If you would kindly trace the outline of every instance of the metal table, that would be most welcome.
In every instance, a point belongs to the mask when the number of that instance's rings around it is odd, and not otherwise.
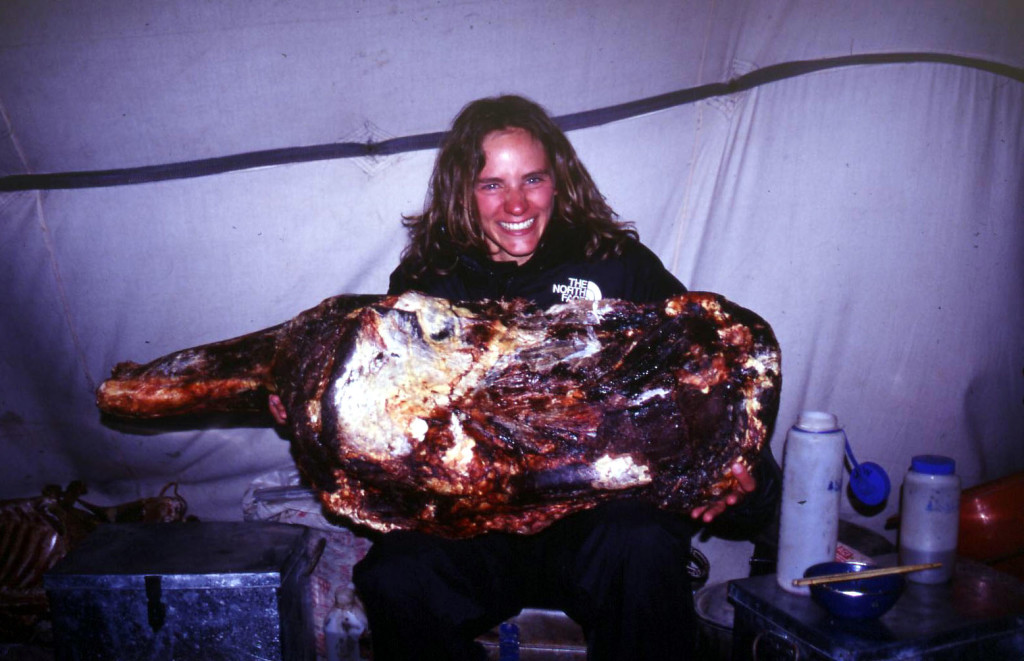
[[[847,620],[832,617],[808,597],[789,593],[778,586],[774,574],[731,581],[728,590],[728,598],[735,610],[732,645],[733,661],[777,659],[835,659],[860,661],[898,659],[977,659],[981,661],[1004,659],[1024,659],[1024,583],[979,563],[961,559],[957,563],[954,579],[945,585],[921,585],[908,582],[907,589],[893,608],[877,620]]]

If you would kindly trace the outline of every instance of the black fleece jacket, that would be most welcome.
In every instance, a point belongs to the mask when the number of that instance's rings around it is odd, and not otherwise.
[[[401,266],[392,273],[388,293],[400,293],[411,290],[455,301],[522,298],[532,301],[542,308],[577,298],[612,298],[642,303],[658,301],[686,291],[685,287],[665,268],[654,253],[637,241],[627,241],[620,255],[602,259],[586,258],[583,249],[584,238],[580,232],[557,221],[552,221],[534,255],[522,267],[513,262],[494,262],[485,255],[461,255],[453,271],[445,275],[411,279]]]

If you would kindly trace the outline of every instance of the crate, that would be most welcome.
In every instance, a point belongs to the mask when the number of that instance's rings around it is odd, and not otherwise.
[[[315,659],[308,615],[308,575],[314,562],[307,546],[307,530],[301,526],[256,522],[191,522],[148,524],[106,524],[96,530],[43,577],[53,619],[54,650],[56,660],[120,659],[124,660]]]

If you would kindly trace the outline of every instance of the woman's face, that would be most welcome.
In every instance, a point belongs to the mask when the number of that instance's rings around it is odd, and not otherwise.
[[[533,255],[550,220],[554,206],[555,190],[554,177],[543,145],[524,129],[513,128],[490,132],[481,143],[486,162],[473,185],[478,222],[490,250],[490,258],[495,261],[514,261],[521,265]]]

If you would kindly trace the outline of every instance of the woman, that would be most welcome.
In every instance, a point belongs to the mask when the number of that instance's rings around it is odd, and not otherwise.
[[[431,179],[429,200],[423,214],[405,220],[411,238],[398,268],[391,276],[390,291],[395,294],[410,289],[455,300],[525,297],[543,306],[576,298],[617,298],[643,302],[661,300],[686,290],[638,240],[632,227],[618,222],[562,131],[539,106],[518,96],[477,100],[461,110],[443,144]]]
[[[696,631],[686,560],[697,519],[709,522],[758,486],[755,478],[736,465],[739,487],[716,503],[693,511],[690,518],[632,501],[617,501],[562,519],[534,536],[493,533],[462,540],[449,540],[407,530],[383,534],[354,570],[354,580],[368,612],[376,659],[484,659],[473,639],[526,606],[562,609],[580,624],[586,633],[590,659],[687,659]],[[424,212],[405,221],[411,239],[390,282],[390,294],[412,289],[457,301],[522,297],[543,307],[575,298],[616,298],[642,302],[662,300],[686,289],[638,239],[635,230],[616,219],[566,137],[541,107],[522,97],[504,96],[473,101],[460,112],[439,151]],[[773,486],[759,491],[751,518],[764,518],[777,496],[774,479],[757,479]]]

